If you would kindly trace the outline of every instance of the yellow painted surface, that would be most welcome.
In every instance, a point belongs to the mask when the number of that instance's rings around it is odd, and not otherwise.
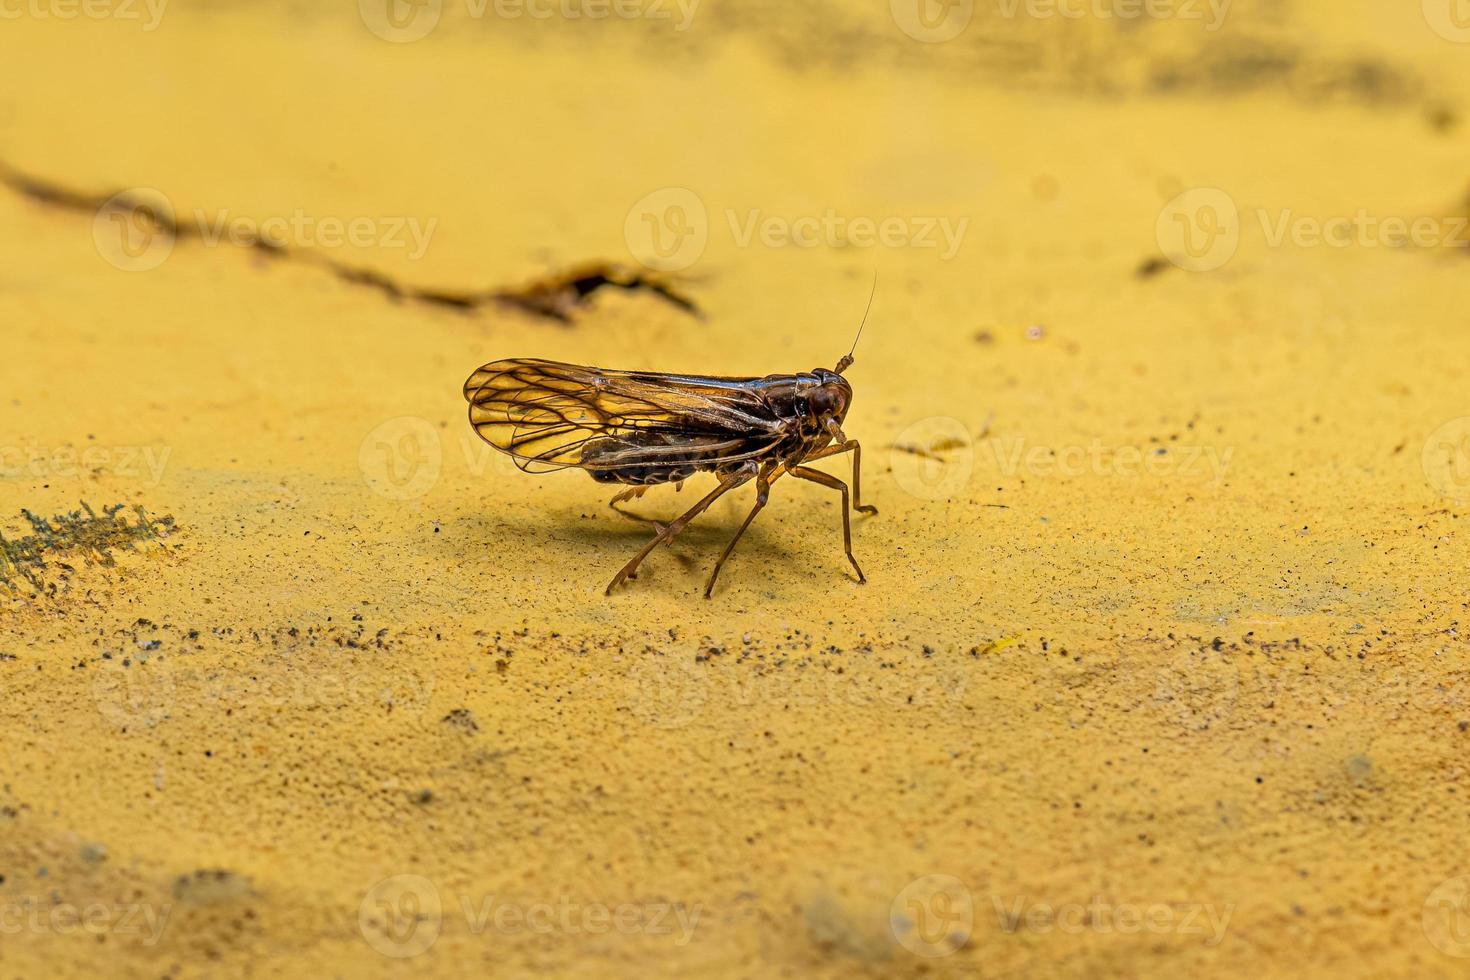
[[[90,197],[148,187],[193,231],[176,242],[0,188],[0,323],[4,332],[0,532],[17,542],[39,517],[123,503],[176,526],[138,549],[47,554],[41,592],[19,580],[0,612],[0,967],[5,977],[128,976],[1459,976],[1470,968],[1464,875],[1470,874],[1466,542],[1470,441],[1464,211],[1470,50],[1446,4],[1236,2],[1223,17],[1105,18],[1122,4],[981,4],[951,41],[899,3],[700,3],[691,17],[545,18],[451,0],[422,40],[378,38],[351,5],[169,3],[160,11],[27,0],[0,20],[0,159],[25,175]],[[866,446],[864,493],[882,512],[853,527],[868,586],[847,576],[832,492],[784,480],[705,602],[703,578],[750,501],[733,493],[611,599],[601,589],[648,533],[605,508],[606,490],[577,473],[532,479],[498,459],[467,427],[459,386],[474,366],[507,355],[725,375],[829,368],[850,342],[876,268],[879,294],[850,378],[858,395],[846,428]],[[466,315],[341,280],[321,256],[418,286],[473,292],[520,284],[584,262],[646,258],[656,232],[702,320],[643,292],[599,291],[569,326],[490,306]],[[208,240],[277,217],[292,259]],[[1355,220],[1319,244],[1311,224],[1359,217],[1427,221],[1406,248]],[[649,494],[636,509],[672,516],[703,484]],[[359,242],[331,241],[359,218]]]

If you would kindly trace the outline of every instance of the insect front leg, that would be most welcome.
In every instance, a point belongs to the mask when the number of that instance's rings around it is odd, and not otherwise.
[[[766,504],[769,496],[771,473],[775,469],[774,465],[762,469],[756,476],[757,490],[756,503],[714,566],[707,582],[704,595],[706,599],[711,598],[713,587],[723,565],[733,551],[740,538],[756,516]]]
[[[837,478],[821,471],[801,466],[792,466],[787,469],[795,477],[838,490],[842,496],[842,510],[845,553],[857,574],[859,583],[865,585],[866,579],[853,554],[851,543],[849,493],[847,485]]]
[[[868,515],[875,515],[879,512],[875,506],[861,504],[860,474],[861,468],[861,446],[857,439],[848,440],[835,421],[828,427],[836,443],[806,457],[805,461],[811,461],[848,452],[853,452],[853,475],[852,479],[853,509]]]
[[[752,462],[723,478],[717,487],[681,516],[661,529],[654,537],[614,578],[607,587],[604,593],[610,595],[613,589],[633,577],[642,561],[661,543],[670,542],[695,518],[726,492],[750,480],[758,471],[758,466]]]

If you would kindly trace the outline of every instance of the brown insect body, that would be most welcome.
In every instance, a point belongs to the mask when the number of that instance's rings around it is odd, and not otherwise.
[[[861,583],[866,581],[851,551],[850,509],[876,514],[876,508],[860,503],[860,445],[841,430],[852,400],[852,389],[841,372],[853,362],[849,353],[830,372],[824,368],[801,374],[740,378],[619,371],[530,359],[510,359],[485,364],[464,385],[470,420],[479,435],[530,473],[575,467],[586,471],[597,481],[629,486],[609,502],[620,514],[656,525],[657,535],[616,575],[606,591],[633,577],[644,558],[660,543],[666,544],[722,494],[753,480],[757,486],[756,504],[712,570],[704,595],[709,598],[719,571],[748,526],[767,501],[771,482],[786,474],[835,489],[842,493],[845,552]],[[617,509],[617,503],[642,495],[650,485],[681,482],[702,471],[718,477],[719,486],[667,526]],[[851,507],[846,483],[802,464],[848,451],[854,455]]]
[[[618,436],[608,436],[593,440],[582,451],[582,464],[597,482],[647,486],[682,481],[702,471],[724,476],[744,466],[744,460],[729,461],[728,433],[705,433],[646,430]],[[797,461],[831,442],[832,435],[826,428],[827,419],[844,421],[852,392],[845,377],[820,368],[810,373],[794,375],[772,375],[757,379],[689,378],[685,380],[708,385],[717,382],[739,385],[760,394],[772,418],[783,420],[784,439],[772,446],[763,432],[748,439],[736,458],[754,452],[784,461]]]

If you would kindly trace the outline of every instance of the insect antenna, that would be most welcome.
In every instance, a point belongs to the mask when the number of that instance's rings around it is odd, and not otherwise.
[[[875,269],[869,300],[861,323],[849,353],[840,359],[834,369],[835,373],[841,374],[854,363],[854,353],[869,314],[876,291],[878,276],[877,270]]]

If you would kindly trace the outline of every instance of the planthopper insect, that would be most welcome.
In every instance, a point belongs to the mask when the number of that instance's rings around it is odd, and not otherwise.
[[[750,524],[767,503],[772,482],[786,474],[836,490],[841,494],[845,553],[861,583],[867,582],[851,550],[850,509],[873,515],[877,509],[860,501],[860,444],[841,430],[854,393],[842,373],[854,362],[853,349],[830,370],[740,378],[609,370],[535,359],[501,359],[478,368],[463,385],[471,423],[479,435],[529,473],[543,473],[575,466],[602,483],[627,485],[608,504],[625,517],[654,524],[656,535],[611,579],[606,594],[635,575],[641,563],[659,544],[667,544],[720,496],[753,480],[757,486],[754,506],[713,567],[703,594],[709,599],[721,568]],[[617,504],[643,495],[651,485],[682,482],[699,472],[713,473],[719,485],[668,525],[623,511]],[[850,452],[853,460],[852,489],[839,479],[803,464]]]

